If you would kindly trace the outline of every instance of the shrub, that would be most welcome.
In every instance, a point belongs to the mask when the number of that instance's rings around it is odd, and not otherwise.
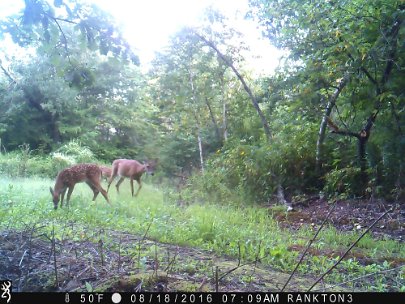
[[[93,162],[95,159],[93,152],[87,146],[83,146],[78,140],[72,140],[65,144],[58,149],[53,153],[55,159],[62,161],[66,161],[66,164],[81,163],[89,162]]]
[[[19,175],[20,170],[17,168],[19,168],[20,160],[19,156],[17,152],[12,152],[10,153],[6,153],[0,154],[0,171],[1,175],[6,175],[11,177],[15,177]]]
[[[62,153],[58,152],[55,152],[51,154],[51,160],[52,168],[57,172],[76,163],[74,157],[66,155]]]
[[[33,175],[41,177],[49,177],[53,178],[56,174],[57,170],[53,165],[51,160],[50,157],[44,156],[33,156],[28,160],[27,165],[27,176],[33,176]]]
[[[353,197],[360,196],[364,190],[361,183],[361,170],[356,167],[347,167],[340,169],[335,169],[329,172],[325,176],[325,182],[324,191],[329,197],[338,195],[343,198],[348,198]]]
[[[275,139],[271,145],[252,145],[241,143],[230,143],[207,161],[205,175],[195,175],[189,180],[190,188],[199,192],[201,196],[208,196],[216,201],[230,202],[230,200],[243,203],[247,201],[266,202],[272,197],[278,185],[281,184],[289,194],[299,194],[311,190],[316,179],[315,173],[314,153],[310,144],[304,144],[298,149],[292,149],[292,142]]]
[[[81,146],[79,142],[75,141],[71,141],[56,151],[47,156],[34,155],[27,144],[20,146],[20,151],[5,153],[0,154],[0,174],[12,177],[19,177],[32,176],[47,177],[54,178],[59,171],[76,163],[89,162],[94,162],[95,160],[92,152],[89,148]]]

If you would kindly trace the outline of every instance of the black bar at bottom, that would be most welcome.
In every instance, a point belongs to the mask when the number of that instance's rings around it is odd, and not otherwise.
[[[69,293],[61,292],[56,293],[22,292],[13,292],[9,304],[43,303],[64,304],[109,304],[113,303],[132,304],[145,304],[149,303],[164,304],[180,303],[203,304],[214,304],[218,303],[229,304],[273,303],[288,304],[293,304],[297,303],[302,304],[312,303],[321,304],[351,304],[364,303],[369,304],[394,303],[405,303],[405,293],[372,293],[368,292],[360,293],[321,293],[323,292],[308,293],[282,292],[284,293],[272,292],[265,293],[263,292],[217,292],[207,293],[198,292],[194,293],[186,292],[179,292],[155,293],[147,292],[135,293],[123,292],[117,293],[105,292],[82,293],[76,292]],[[6,299],[0,298],[0,304],[6,303]]]

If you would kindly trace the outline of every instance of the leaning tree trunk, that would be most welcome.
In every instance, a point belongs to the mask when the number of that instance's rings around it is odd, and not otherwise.
[[[348,82],[350,78],[350,73],[346,72],[343,77],[340,81],[336,89],[329,99],[325,111],[320,127],[318,135],[317,143],[316,148],[316,170],[319,176],[321,172],[323,162],[322,157],[322,151],[328,119],[332,111],[332,110],[336,103],[337,99],[345,86]]]
[[[271,137],[271,133],[269,125],[264,115],[259,106],[257,99],[253,93],[243,77],[238,71],[229,59],[223,54],[219,50],[214,44],[214,43],[208,40],[203,36],[196,33],[197,36],[216,52],[218,56],[222,59],[227,66],[230,67],[242,84],[250,99],[254,108],[255,108],[258,115],[261,121],[267,139],[270,143]]]

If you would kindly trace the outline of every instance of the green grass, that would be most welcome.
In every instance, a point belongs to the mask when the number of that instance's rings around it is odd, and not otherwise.
[[[119,196],[112,185],[109,193],[111,205],[107,203],[101,195],[92,203],[92,191],[84,184],[77,184],[71,198],[70,207],[54,210],[49,189],[54,183],[49,179],[32,178],[28,179],[20,178],[12,179],[2,177],[0,181],[0,230],[11,229],[21,230],[35,224],[50,232],[53,228],[58,238],[70,238],[74,239],[89,238],[101,229],[109,229],[143,235],[147,232],[147,237],[157,241],[197,247],[212,250],[218,254],[231,256],[236,259],[240,255],[243,262],[254,261],[257,257],[263,263],[288,272],[294,268],[300,252],[291,250],[290,246],[296,245],[305,246],[314,233],[310,228],[305,226],[296,232],[280,228],[267,208],[226,206],[212,203],[190,205],[183,208],[165,198],[164,193],[145,183],[137,198],[131,198],[128,179],[121,186]],[[405,245],[389,240],[375,240],[367,235],[355,249],[363,255],[380,260],[405,258]],[[358,233],[341,233],[330,227],[326,227],[320,234],[313,247],[321,251],[327,249],[332,250],[345,249],[358,237]],[[390,264],[377,262],[375,267],[365,267],[355,260],[347,260],[329,277],[335,282],[344,281],[347,277],[358,276],[390,268]],[[309,255],[299,270],[303,273],[321,274],[337,260],[323,255]],[[388,282],[383,280],[379,287],[370,286],[369,290],[386,290]],[[396,277],[390,284],[404,285],[404,278]],[[394,286],[393,289],[401,289]]]

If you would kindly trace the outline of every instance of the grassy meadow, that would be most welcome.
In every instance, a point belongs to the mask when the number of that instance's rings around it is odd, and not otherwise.
[[[256,261],[273,268],[286,272],[291,272],[297,262],[301,252],[293,248],[303,248],[313,236],[314,232],[313,228],[305,225],[297,231],[282,229],[272,217],[272,210],[267,208],[226,206],[213,203],[179,205],[169,197],[168,190],[156,188],[145,182],[137,198],[131,198],[128,179],[121,186],[119,195],[112,184],[109,193],[111,205],[106,202],[101,194],[92,202],[92,192],[86,184],[78,184],[73,192],[69,207],[53,209],[49,187],[54,185],[53,180],[42,178],[13,178],[1,177],[0,182],[0,231],[9,230],[23,230],[33,226],[39,227],[49,234],[54,230],[56,238],[68,238],[76,240],[90,238],[101,229],[124,232],[142,236],[159,242],[206,249],[218,255],[231,257],[242,262]],[[404,270],[392,271],[405,257],[405,244],[389,240],[376,240],[367,234],[353,250],[356,256],[368,258],[366,263],[362,263],[361,259],[351,258],[346,259],[326,278],[326,282],[335,283],[349,281],[346,286],[363,290],[383,291],[390,290],[404,291]],[[343,252],[361,233],[340,233],[332,227],[325,227],[312,246],[319,254],[308,255],[297,271],[301,274],[320,275],[336,262],[338,257],[331,257],[323,253],[332,251]],[[108,241],[112,244],[117,241],[112,238]],[[94,236],[94,243],[99,240]],[[357,280],[360,276],[367,278]],[[106,181],[102,185],[107,188]]]

